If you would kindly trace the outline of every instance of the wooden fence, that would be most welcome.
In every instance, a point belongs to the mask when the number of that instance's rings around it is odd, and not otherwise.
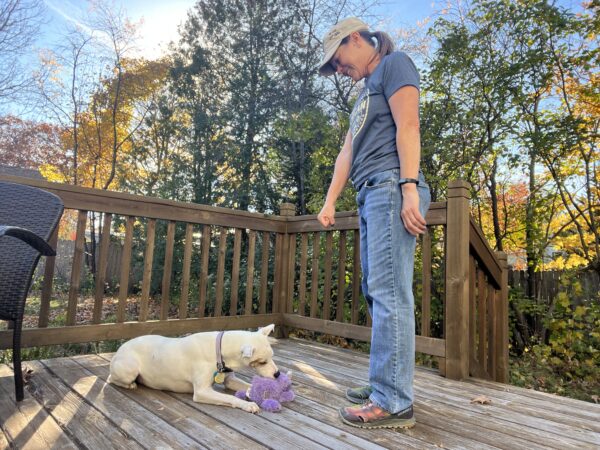
[[[360,273],[357,216],[355,212],[338,213],[334,227],[324,231],[313,216],[294,216],[294,205],[282,204],[279,216],[245,212],[0,175],[0,180],[27,184],[49,190],[60,196],[68,209],[76,211],[76,235],[64,326],[49,327],[50,302],[53,294],[54,257],[46,260],[37,327],[23,330],[22,346],[36,346],[130,338],[144,334],[174,335],[209,330],[250,328],[275,323],[284,337],[290,326],[365,341],[370,341],[370,322],[360,290]],[[416,351],[438,357],[441,373],[455,380],[473,376],[506,382],[508,375],[508,301],[506,255],[492,251],[469,213],[469,184],[459,181],[449,183],[447,201],[432,204],[427,215],[428,230],[420,244],[420,258],[418,312],[420,334],[416,338]],[[104,214],[95,285],[93,312],[90,323],[78,324],[76,319],[81,300],[80,293],[86,223],[90,211]],[[117,312],[113,320],[102,323],[105,279],[112,222],[117,219],[124,224],[124,230]],[[136,318],[127,317],[126,310],[134,233],[143,244],[143,277]],[[165,224],[164,253],[158,317],[149,317],[150,292],[157,241],[157,222]],[[177,299],[171,298],[177,227],[185,228],[184,238],[176,241],[183,249]],[[0,331],[0,348],[11,347],[11,330]],[[191,274],[192,258],[200,259],[198,273]],[[440,328],[440,332],[432,337],[432,330]],[[198,283],[190,290],[191,279]]]
[[[577,273],[577,279],[581,288],[576,291],[571,286],[563,285],[563,279],[565,275],[571,276],[573,272],[557,271],[543,271],[536,272],[533,282],[535,287],[534,291],[537,300],[546,304],[553,304],[555,298],[561,290],[568,292],[570,299],[576,303],[584,299],[588,299],[596,297],[600,291],[600,277],[597,272],[590,271]],[[519,271],[509,270],[508,277],[509,286],[519,290],[523,293],[527,293],[529,281],[527,271]]]

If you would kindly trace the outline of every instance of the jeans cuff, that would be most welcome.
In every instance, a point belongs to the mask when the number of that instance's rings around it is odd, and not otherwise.
[[[374,393],[372,393],[369,398],[370,401],[380,408],[386,410],[384,411],[390,412],[389,408],[382,404],[383,403],[379,401],[374,398]]]

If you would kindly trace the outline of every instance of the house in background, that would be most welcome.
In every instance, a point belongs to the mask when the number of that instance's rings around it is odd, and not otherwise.
[[[41,174],[38,169],[30,169],[26,168],[9,166],[0,164],[0,174],[2,174],[27,178],[34,179],[44,180],[44,178]]]

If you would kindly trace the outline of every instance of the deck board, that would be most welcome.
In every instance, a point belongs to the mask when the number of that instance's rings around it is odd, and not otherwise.
[[[61,428],[70,435],[79,448],[83,446],[100,450],[113,448],[118,449],[139,449],[144,448],[128,435],[122,432],[106,416],[95,409],[93,405],[89,403],[53,374],[39,361],[30,361],[26,364],[33,369],[34,373],[27,390]],[[60,448],[57,443],[52,448]]]
[[[458,393],[469,393],[475,396],[487,391],[495,397],[497,403],[506,405],[513,408],[520,408],[528,414],[535,413],[544,416],[548,411],[564,415],[563,417],[552,414],[551,417],[563,419],[572,418],[575,426],[589,426],[592,431],[600,432],[600,424],[598,420],[600,413],[600,405],[596,405],[569,398],[479,379],[472,378],[462,382],[458,382],[440,377],[436,371],[418,368],[418,375],[416,381],[433,382],[440,387],[451,389]],[[331,348],[317,344],[305,342],[300,342],[293,347],[292,353],[286,350],[286,343],[282,342],[279,346],[281,353],[288,356],[293,354],[313,356],[318,355],[319,361],[329,362],[338,366],[342,361],[348,364],[356,363],[358,367],[365,369],[361,372],[354,370],[353,375],[363,377],[368,373],[368,355],[343,349],[334,353],[330,352]],[[579,417],[583,422],[576,422]]]
[[[0,365],[0,420],[3,432],[0,437],[0,448],[9,448],[9,440],[15,447],[27,449],[44,448],[50,448],[54,446],[66,449],[76,449],[77,445],[72,440],[63,430],[56,421],[31,395],[26,389],[24,399],[20,403],[15,402],[15,394],[13,376],[13,372],[7,365]]]
[[[600,406],[554,395],[517,388],[514,390],[543,395],[530,397],[514,392],[506,392],[515,387],[481,380],[469,380],[465,382],[459,382],[441,377],[433,371],[425,369],[418,369],[415,375],[415,409],[418,423],[421,423],[419,412],[420,398],[429,399],[443,415],[458,411],[465,416],[474,414],[479,426],[476,429],[487,424],[495,423],[504,431],[508,439],[496,442],[499,447],[512,448],[516,445],[510,437],[516,434],[529,441],[523,441],[529,446],[548,448],[596,448],[600,443]],[[311,342],[291,339],[280,343],[276,348],[276,356],[280,358],[294,370],[307,366],[321,373],[331,382],[337,379],[341,380],[342,388],[365,383],[368,378],[368,355],[354,351],[340,349]],[[481,393],[492,400],[492,405],[471,404],[470,400]]]
[[[85,370],[70,358],[58,358],[42,361],[43,365],[60,379],[67,386],[88,404],[92,405],[96,414],[102,414],[113,424],[113,428],[120,430],[142,447],[159,447],[179,449],[195,447],[200,447],[200,444],[185,434],[180,432],[152,412],[140,406],[134,402],[123,401],[123,394],[115,387],[106,383]],[[84,417],[84,425],[95,422]]]
[[[525,449],[546,447],[539,446],[534,442],[522,441],[515,439],[501,426],[487,428],[485,434],[481,434],[481,427],[486,421],[494,424],[491,420],[456,407],[456,403],[446,404],[442,402],[444,398],[438,394],[431,396],[427,396],[427,389],[432,389],[431,385],[427,386],[423,394],[417,385],[419,372],[415,384],[415,411],[419,426],[404,433],[429,441],[433,444],[454,448],[462,446],[469,448],[521,448]],[[352,368],[357,362],[339,359],[336,365],[316,362],[309,356],[300,354],[295,357],[303,358],[304,362],[294,364],[291,369],[303,369],[307,365],[317,370],[312,376],[317,377],[321,376],[334,385],[328,388],[339,396],[343,396],[344,391],[349,387],[363,384],[367,381],[366,368],[362,377],[355,377]],[[286,364],[278,361],[280,365]],[[282,353],[280,348],[278,353]],[[291,358],[286,355],[286,359]]]
[[[24,362],[34,370],[23,402],[14,403],[13,371],[6,365],[0,365],[0,418],[2,425],[0,448],[83,448],[106,449],[164,448],[259,449],[263,448],[344,449],[415,448],[531,449],[542,448],[571,449],[599,448],[600,444],[600,406],[588,403],[492,382],[472,379],[461,382],[440,377],[435,371],[418,368],[415,374],[415,411],[418,426],[409,430],[364,430],[345,426],[338,418],[338,408],[348,403],[343,396],[347,387],[366,383],[368,379],[368,354],[297,339],[284,339],[274,346],[275,360],[283,371],[291,370],[296,400],[285,405],[281,413],[262,413],[254,415],[232,408],[194,403],[190,395],[158,391],[143,387],[130,391],[106,383],[112,354],[90,355]],[[470,400],[481,393],[493,401],[490,405],[473,404]],[[240,372],[240,378],[250,379],[252,372],[247,370]]]
[[[144,407],[189,436],[193,436],[200,444],[212,449],[220,449],[227,450],[239,446],[250,450],[267,448],[247,438],[226,425],[199,411],[181,402],[175,401],[169,393],[148,388],[141,385],[135,390],[118,389],[124,396]],[[72,358],[79,364],[91,373],[105,382],[109,374],[109,361],[97,355],[87,355]]]
[[[284,414],[266,414],[262,417],[250,415],[241,411],[234,412],[241,417],[240,428],[247,426],[243,423],[250,421],[255,423],[248,426],[255,427],[257,423],[273,432],[273,436],[264,436],[265,443],[269,443],[269,438],[279,438],[281,433],[290,434],[290,444],[307,444],[303,442],[298,442],[293,433],[289,433],[288,429],[297,430],[306,437],[312,440],[316,440],[321,443],[333,445],[337,448],[382,448],[374,445],[365,440],[357,439],[353,436],[344,436],[342,432],[326,428],[323,433],[323,425],[310,417],[288,411]],[[157,393],[174,398],[181,397],[183,402],[190,400],[190,395],[165,393],[142,387],[134,391],[123,390],[125,394],[129,394],[133,397],[147,397],[148,393]],[[252,444],[250,440],[240,433],[236,433],[232,441],[221,447],[226,448],[257,448],[256,443]],[[110,355],[104,355],[103,364],[99,363],[93,368],[89,367],[89,358],[81,359],[87,368],[94,371],[100,377],[104,379],[108,376]],[[225,416],[233,411],[219,407],[210,407],[206,405],[200,405],[192,402],[188,408],[200,414],[201,409],[213,409],[218,411],[217,417]],[[143,395],[137,395],[137,391],[143,391]],[[350,441],[350,447],[346,446],[346,441]],[[218,423],[216,419],[208,417],[214,422]],[[264,420],[272,423],[264,425]],[[228,429],[233,432],[232,428]]]

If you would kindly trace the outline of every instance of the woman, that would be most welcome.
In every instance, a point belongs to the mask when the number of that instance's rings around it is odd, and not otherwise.
[[[365,23],[356,18],[348,18],[333,26],[324,38],[324,54],[319,70],[321,75],[327,76],[337,73],[351,78],[356,82],[364,79],[364,86],[358,97],[350,118],[350,126],[343,147],[336,160],[334,172],[324,205],[318,216],[319,222],[325,227],[334,225],[335,203],[350,177],[358,192],[357,197],[360,227],[360,247],[363,278],[362,287],[372,319],[372,335],[368,386],[348,390],[346,396],[351,402],[364,404],[340,409],[340,416],[345,423],[364,428],[411,428],[415,423],[412,406],[415,343],[414,304],[412,288],[416,236],[426,230],[425,215],[430,203],[430,192],[419,169],[420,151],[419,110],[419,75],[412,61],[405,53],[394,51],[393,43],[387,34],[380,32],[371,33]]]

